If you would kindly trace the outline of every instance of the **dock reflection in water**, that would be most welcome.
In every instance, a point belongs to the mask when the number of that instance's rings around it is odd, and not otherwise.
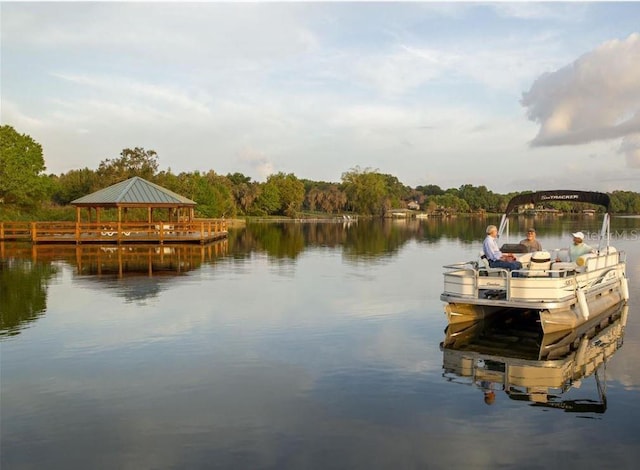
[[[576,330],[564,335],[545,335],[541,333],[539,327],[526,319],[505,316],[489,321],[447,326],[445,340],[441,344],[443,355],[443,376],[448,381],[475,386],[483,390],[485,403],[492,404],[496,397],[496,392],[503,391],[510,399],[528,401],[532,406],[561,409],[568,412],[587,413],[604,413],[606,409],[606,364],[622,345],[629,306],[625,303],[603,313],[598,324],[582,330]],[[563,396],[571,389],[580,387],[582,380],[595,374],[597,399],[588,398],[570,399]],[[584,394],[594,395],[585,389]]]
[[[0,242],[0,338],[15,335],[44,315],[47,309],[48,286],[59,273],[59,262],[71,266],[74,271],[74,281],[97,289],[114,289],[113,293],[130,302],[138,302],[155,297],[164,289],[171,287],[175,278],[201,268],[204,264],[213,264],[228,253],[228,243],[226,239],[207,245],[108,245],[104,246],[86,245],[71,246],[67,245],[39,245]]]
[[[180,274],[200,268],[204,263],[209,262],[226,253],[227,247],[226,240],[208,246],[158,245],[136,246],[101,246],[96,249],[82,248],[76,252],[76,258],[77,274],[82,275],[111,276],[116,275],[120,277],[138,275],[154,276],[168,274]]]
[[[228,253],[228,244],[227,239],[206,245],[165,244],[161,245],[78,245],[74,246],[62,245],[27,245],[2,243],[1,259],[30,257],[33,262],[63,261],[76,268],[76,275],[117,277],[138,276],[153,276],[167,274],[180,274],[200,268],[204,264],[213,262]]]

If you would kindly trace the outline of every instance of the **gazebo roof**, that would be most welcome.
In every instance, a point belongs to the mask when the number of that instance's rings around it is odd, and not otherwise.
[[[136,176],[90,194],[71,201],[71,205],[96,206],[113,206],[142,205],[153,206],[157,205],[168,206],[195,206],[197,203],[158,185]]]

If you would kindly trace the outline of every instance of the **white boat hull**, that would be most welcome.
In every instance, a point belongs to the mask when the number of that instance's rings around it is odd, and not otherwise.
[[[532,275],[525,270],[520,273],[522,277],[514,277],[512,272],[504,270],[482,270],[468,263],[446,266],[450,270],[445,273],[445,289],[440,299],[446,302],[445,312],[450,323],[457,323],[481,320],[506,310],[514,309],[537,314],[544,334],[576,328],[610,308],[626,301],[628,297],[623,254],[611,249],[607,253],[589,257],[578,272],[571,269],[552,269],[542,272],[535,271]]]

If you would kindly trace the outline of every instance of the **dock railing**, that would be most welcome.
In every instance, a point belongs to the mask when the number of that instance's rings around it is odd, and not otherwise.
[[[149,223],[143,222],[45,222],[0,222],[0,240],[22,240],[34,243],[118,243],[141,242],[154,242],[162,244],[166,241],[177,242],[196,242],[203,243],[217,239],[226,237],[228,232],[227,221],[223,219],[208,219],[188,222],[167,222],[161,221]]]

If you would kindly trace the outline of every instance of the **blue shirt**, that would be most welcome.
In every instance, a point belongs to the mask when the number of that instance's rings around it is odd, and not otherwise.
[[[483,243],[483,249],[484,253],[488,260],[495,261],[500,260],[503,254],[499,249],[497,243],[497,239],[487,235]]]

